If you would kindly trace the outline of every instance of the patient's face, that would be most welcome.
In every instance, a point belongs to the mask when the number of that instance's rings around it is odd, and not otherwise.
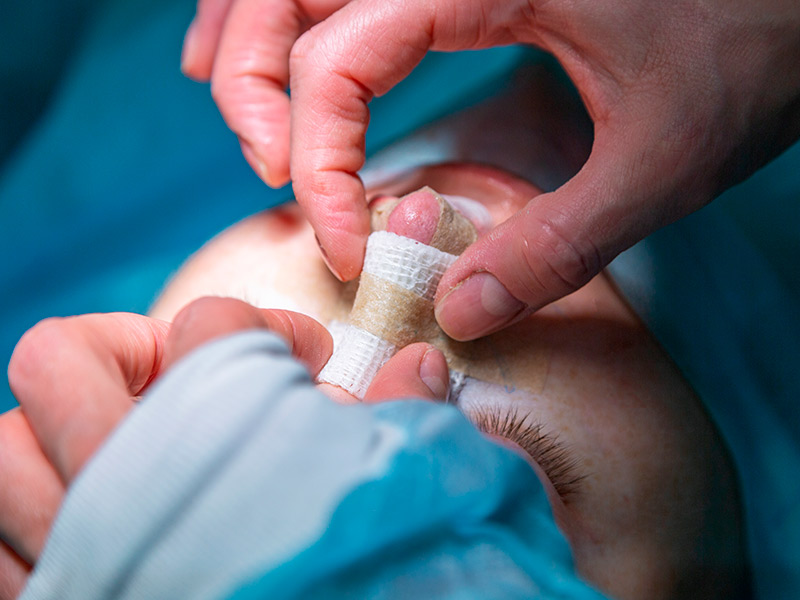
[[[501,437],[509,435],[499,424],[510,413],[546,434],[543,442],[531,443],[531,438],[510,440],[517,451],[533,454],[532,464],[547,489],[556,520],[572,546],[579,573],[606,593],[619,598],[728,597],[741,582],[742,546],[735,479],[723,446],[688,384],[614,289],[613,283],[603,274],[584,287],[496,336],[496,348],[513,347],[538,375],[512,394],[496,386],[487,393],[471,398],[463,411],[482,428]],[[294,204],[254,216],[228,229],[200,250],[178,273],[150,313],[168,321],[189,301],[203,295],[235,296],[262,307],[298,310],[325,322],[346,317],[353,297],[352,285],[341,284],[330,275],[319,256],[313,232]],[[527,182],[492,169],[470,165],[443,165],[421,169],[371,192],[374,207],[381,205],[381,195],[401,195],[427,184],[442,194],[472,198],[488,209],[483,216],[495,224],[505,219],[540,191]],[[518,340],[527,340],[520,351]]]

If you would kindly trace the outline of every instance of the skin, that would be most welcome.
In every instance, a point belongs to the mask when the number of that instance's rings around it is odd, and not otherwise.
[[[532,465],[544,482],[557,522],[572,546],[579,573],[614,598],[733,597],[744,585],[744,563],[736,479],[723,445],[689,385],[614,289],[613,283],[602,273],[576,292],[523,319],[494,338],[499,348],[503,338],[523,338],[513,351],[529,358],[532,368],[540,368],[542,356],[546,356],[546,379],[534,394],[521,398],[500,393],[482,398],[480,405],[513,407],[520,414],[538,422],[567,446],[581,478],[574,494],[561,498],[541,468]],[[352,301],[352,287],[332,277],[312,244],[314,232],[298,206],[290,205],[248,218],[211,241],[183,267],[152,309],[152,315],[168,320],[188,299],[207,294],[238,295],[260,306],[290,308],[313,316],[322,322],[345,317]],[[442,193],[469,197],[486,206],[494,224],[506,218],[540,190],[521,179],[496,169],[469,164],[450,164],[424,168],[374,190],[373,208],[425,183]],[[410,195],[405,225],[423,232],[431,229],[418,196]]]
[[[530,464],[543,482],[557,522],[571,544],[579,573],[614,598],[732,597],[745,584],[743,546],[735,477],[723,445],[693,392],[616,292],[608,279],[601,275],[578,291],[500,334],[525,336],[532,362],[547,351],[547,379],[535,395],[521,400],[503,396],[487,397],[485,403],[513,404],[519,413],[535,420],[567,446],[581,479],[573,494],[561,498],[540,465]],[[292,205],[247,219],[211,241],[184,266],[153,308],[151,317],[126,314],[92,315],[43,321],[26,334],[16,347],[9,369],[9,383],[21,406],[0,418],[0,598],[14,598],[37,560],[66,489],[82,467],[151,382],[192,349],[217,336],[244,329],[267,328],[286,338],[296,357],[316,375],[331,353],[331,338],[322,326],[310,317],[285,310],[259,309],[232,298],[196,298],[210,294],[239,295],[261,306],[297,308],[322,320],[347,309],[352,290],[331,276],[310,242],[314,233],[297,206]],[[423,169],[379,189],[376,205],[425,181],[445,193],[470,197],[484,204],[493,220],[502,219],[538,190],[525,181],[498,170],[472,165],[446,165]],[[427,344],[414,344],[401,351],[378,373],[364,401],[375,402],[410,396],[440,401],[446,394],[447,368],[443,355]],[[354,402],[343,391],[320,386],[338,402]],[[419,216],[408,210],[406,226]]]
[[[132,410],[147,386],[193,349],[217,337],[255,328],[269,330],[286,339],[294,355],[314,376],[328,360],[332,349],[331,337],[320,324],[307,316],[286,311],[262,310],[230,298],[202,298],[185,306],[171,323],[135,314],[117,313],[46,319],[27,332],[16,347],[9,366],[9,384],[21,406],[0,416],[0,600],[17,598],[37,560],[66,491],[87,461],[121,420]],[[447,380],[447,366],[441,353],[426,344],[415,344],[407,347],[382,368],[366,395],[370,402],[412,396],[440,402],[447,393],[431,391],[422,378]]]
[[[539,466],[532,464],[548,492],[557,521],[571,542],[580,573],[610,594],[621,598],[696,597],[732,597],[744,580],[743,546],[735,477],[723,447],[693,393],[603,275],[584,288],[517,326],[549,357],[546,380],[533,404],[521,406],[567,443],[583,475],[579,493],[562,502]],[[238,296],[253,304],[300,310],[321,320],[346,315],[350,290],[331,275],[315,250],[312,230],[296,205],[247,219],[215,239],[186,264],[153,310],[152,318],[125,314],[95,315],[47,320],[33,328],[18,344],[9,367],[9,382],[22,407],[0,416],[0,599],[16,597],[38,556],[65,491],[81,467],[154,379],[192,348],[220,334],[256,327],[270,328],[289,341],[296,355],[315,375],[330,353],[330,336],[317,322],[298,314],[257,309],[235,300],[207,298],[183,305],[206,294]],[[572,100],[540,71],[517,74],[515,86],[483,104],[420,133],[420,140],[434,139],[444,131],[451,133],[455,157],[504,164],[528,178],[557,186],[579,169],[591,146],[584,119]],[[427,184],[444,193],[471,197],[485,204],[496,224],[540,192],[523,178],[474,164],[429,167],[370,191],[370,196],[403,194]],[[413,345],[394,357],[375,378],[365,401],[411,396],[436,400],[445,396],[434,383],[448,381],[443,356],[426,345]],[[354,401],[329,387],[325,391],[340,401]],[[271,259],[294,256],[297,262]]]
[[[212,93],[226,121],[240,139],[246,158],[265,182],[276,186],[292,179],[297,198],[318,237],[332,272],[345,281],[359,274],[368,227],[365,193],[357,172],[363,165],[369,99],[386,93],[415,67],[428,50],[453,51],[516,43],[536,45],[553,54],[577,87],[593,125],[592,149],[574,176],[553,192],[521,205],[517,213],[463,254],[440,282],[436,315],[441,326],[456,339],[472,339],[504,327],[590,281],[617,254],[656,229],[694,211],[780,153],[800,135],[800,4],[789,0],[683,0],[675,3],[652,0],[555,1],[541,0],[201,0],[184,44],[182,66],[191,78],[211,81]]]

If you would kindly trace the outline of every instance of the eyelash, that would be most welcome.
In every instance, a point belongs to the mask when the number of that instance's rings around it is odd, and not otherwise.
[[[544,431],[541,423],[529,419],[527,415],[521,417],[516,409],[510,409],[495,405],[490,407],[478,407],[469,411],[470,418],[478,429],[485,434],[499,436],[517,444],[540,466],[561,498],[566,501],[579,492],[579,484],[586,477],[579,472],[578,462],[571,454],[568,447],[558,439],[556,435]]]

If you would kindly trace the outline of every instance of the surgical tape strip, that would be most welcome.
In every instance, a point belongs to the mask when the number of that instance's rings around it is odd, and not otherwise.
[[[444,273],[456,260],[457,256],[442,251],[414,240],[386,231],[379,231],[371,234],[368,240],[362,273],[367,273],[403,288],[426,300],[433,301],[438,283]]]
[[[371,333],[360,328],[347,324],[340,324],[338,335],[334,339],[334,351],[330,359],[318,376],[318,382],[331,384],[340,387],[360,399],[363,398],[370,384],[381,367],[397,352],[398,348],[393,344],[376,336]]]
[[[441,276],[476,235],[474,227],[431,188],[422,188],[435,195],[441,206],[437,229],[429,245],[386,231],[374,232],[368,240],[363,271],[347,323],[329,323],[334,340],[334,353],[317,379],[340,387],[361,399],[380,368],[400,349],[411,343],[422,341],[430,343],[443,352],[450,370],[450,401],[457,401],[461,392],[477,382],[493,385],[492,390],[539,392],[546,381],[549,359],[549,347],[536,343],[537,326],[527,320],[517,323],[513,329],[468,342],[458,342],[446,336],[435,321],[433,299]],[[374,225],[386,227],[390,213],[400,201],[384,206],[378,218],[373,211]]]
[[[358,398],[362,398],[378,371],[398,350],[396,346],[362,329],[340,321],[331,321],[328,325],[328,329],[333,339],[334,352],[325,368],[331,365],[328,372],[335,381],[323,380],[321,373],[318,379],[345,389]],[[447,401],[454,404],[458,401],[462,391],[478,381],[455,369],[449,369],[449,391]],[[500,390],[500,385],[494,387]]]
[[[438,283],[446,269],[456,261],[456,256],[390,232],[380,231],[371,234],[368,240],[361,280],[349,321],[342,330],[338,325],[333,355],[318,376],[318,380],[338,386],[359,398],[363,397],[376,373],[402,346],[436,335],[432,303]]]

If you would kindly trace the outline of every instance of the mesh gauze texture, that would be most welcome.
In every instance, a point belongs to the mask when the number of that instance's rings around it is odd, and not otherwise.
[[[427,300],[432,301],[441,276],[458,257],[421,243],[386,231],[371,233],[368,240],[363,271],[410,291]],[[333,384],[346,390],[358,398],[362,399],[376,373],[396,352],[399,348],[367,331],[349,324],[343,327],[337,323],[334,327],[334,352],[329,361],[318,376],[318,381]]]
[[[455,261],[457,257],[417,241],[386,231],[372,233],[368,240],[363,271],[404,288],[427,300],[433,301],[438,283],[444,273]]]

